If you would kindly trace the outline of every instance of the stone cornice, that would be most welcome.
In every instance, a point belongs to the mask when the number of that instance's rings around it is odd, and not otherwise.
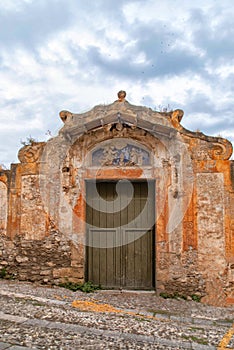
[[[178,132],[182,137],[193,138],[205,141],[208,145],[209,155],[212,159],[221,159],[226,160],[231,157],[233,150],[232,144],[226,139],[219,137],[214,137],[208,136],[200,132],[193,132],[186,129],[180,124],[184,113],[179,109],[168,112],[159,112],[143,106],[137,106],[130,104],[127,100],[120,101],[118,100],[113,103],[108,105],[99,105],[87,112],[79,114],[66,111],[61,111],[60,116],[64,124],[63,128],[60,131],[60,135],[64,136],[66,140],[72,143],[83,134],[95,129],[119,123],[125,124],[133,128],[137,127],[145,130],[155,135],[162,135],[168,138],[173,138]]]

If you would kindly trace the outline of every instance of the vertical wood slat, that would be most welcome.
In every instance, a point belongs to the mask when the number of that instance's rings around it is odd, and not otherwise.
[[[114,250],[113,243],[115,238],[115,234],[113,231],[109,233],[107,231],[107,239],[106,260],[106,267],[107,265],[106,272],[106,284],[110,286],[116,285],[115,284],[115,280],[113,270],[114,272]],[[107,205],[112,212],[108,213],[108,215],[106,215],[106,227],[113,227],[114,222],[113,211],[114,206],[113,205],[114,195],[114,191],[113,187],[111,183],[107,183],[106,186],[106,195]]]
[[[99,255],[99,283],[102,285],[106,285],[107,267],[106,261],[107,257],[106,241],[106,237],[107,233],[106,230],[100,230],[99,237],[100,247],[102,248],[98,249]],[[102,184],[101,183],[97,183],[98,192],[102,201],[99,201],[99,224],[100,228],[106,228],[107,221],[106,208],[106,186],[102,186]]]
[[[141,281],[146,284],[146,287],[149,287],[148,283],[152,281],[152,261],[149,261],[148,256],[149,251],[151,246],[148,245],[149,241],[148,242],[148,238],[151,234],[148,230],[141,238]],[[150,193],[148,186],[149,186],[148,183],[142,183],[141,186],[141,198],[140,202],[141,212],[144,210],[145,215],[142,215],[142,219],[141,223],[142,227],[147,227],[148,225],[149,219],[151,219],[151,210],[148,206],[149,195],[147,194]],[[148,217],[149,215],[150,213],[150,217]],[[146,214],[145,212],[146,209]]]
[[[92,247],[92,236],[89,231],[90,230],[87,230],[86,241],[86,275],[90,277],[89,278],[91,281],[93,278],[92,272],[93,260],[93,251],[91,247]],[[88,223],[93,221],[92,214],[92,210],[86,210],[86,222]],[[89,193],[91,189],[90,185],[89,187],[88,185],[86,189],[86,194],[87,198],[91,198],[91,194]]]
[[[113,207],[114,215],[113,213],[114,219],[114,225],[117,229],[115,236],[115,240],[114,245],[115,243],[114,250],[114,265],[115,267],[113,272],[115,275],[115,285],[118,286],[122,286],[123,280],[123,269],[122,248],[122,233],[120,229],[121,223],[121,210],[120,212],[121,206],[120,201],[113,201]],[[116,184],[112,182],[113,188],[113,192],[117,191],[116,190]]]
[[[93,274],[93,280],[97,280],[99,285],[100,283],[100,252],[98,246],[99,248],[100,242],[100,232],[97,230],[93,231],[92,230],[93,254],[93,271],[92,276]],[[91,209],[93,213],[92,217],[93,219],[93,226],[100,227],[100,203],[99,199],[96,194],[94,184],[93,184],[91,193],[93,197],[92,203],[92,207]],[[93,209],[95,208],[99,209],[97,210]]]
[[[135,247],[135,236],[134,231],[127,231],[127,235],[129,240],[128,242],[130,242],[125,246],[126,262],[126,286],[130,287],[135,288],[135,261],[134,257]],[[130,226],[134,225],[134,220],[135,212],[134,214],[135,200],[135,194],[133,198],[132,200],[127,207],[128,226],[130,227]],[[127,197],[129,198],[131,194],[130,188],[127,192]],[[134,194],[135,192],[135,187],[133,183],[134,190]]]

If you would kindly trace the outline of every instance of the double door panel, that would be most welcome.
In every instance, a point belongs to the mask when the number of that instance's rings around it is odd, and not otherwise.
[[[153,267],[154,253],[154,183],[144,181],[140,182],[118,181],[107,182],[101,181],[87,181],[86,193],[87,203],[86,210],[87,232],[87,248],[86,253],[87,279],[106,288],[147,289],[153,288],[154,284],[154,271]]]

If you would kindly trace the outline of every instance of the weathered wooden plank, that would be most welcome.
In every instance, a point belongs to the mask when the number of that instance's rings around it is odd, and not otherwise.
[[[123,267],[122,246],[122,242],[121,221],[121,205],[120,201],[116,200],[114,202],[113,200],[114,210],[114,226],[117,230],[116,231],[115,237],[114,260],[114,271],[113,271],[115,278],[115,286],[120,286],[121,288],[123,281]],[[116,187],[114,187],[115,192],[116,191]],[[116,186],[116,183],[113,185]]]

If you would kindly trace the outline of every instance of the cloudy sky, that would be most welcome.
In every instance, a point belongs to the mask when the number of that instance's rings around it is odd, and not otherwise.
[[[59,118],[59,112],[64,109],[77,113],[85,112],[95,105],[115,102],[117,92],[122,89],[127,91],[127,99],[130,103],[146,105],[157,110],[167,107],[171,109],[182,108],[185,114],[182,122],[183,126],[193,131],[199,130],[209,135],[226,137],[234,143],[234,7],[233,0],[198,0],[194,1],[172,0],[134,0],[130,1],[96,0],[0,0],[0,163],[7,165],[12,162],[17,162],[17,153],[22,144],[29,136],[41,141],[57,134],[62,124]]]

